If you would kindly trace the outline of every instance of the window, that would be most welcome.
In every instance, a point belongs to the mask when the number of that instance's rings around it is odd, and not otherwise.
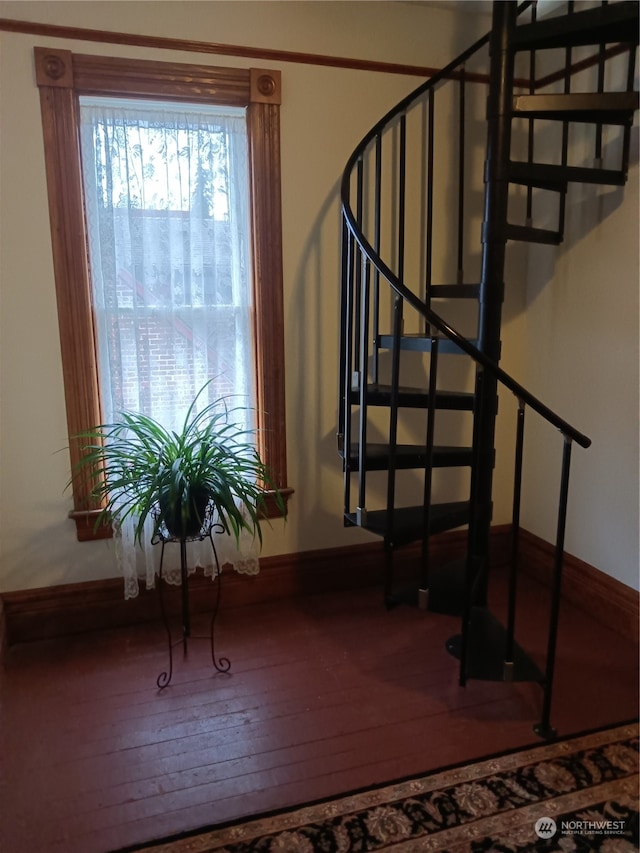
[[[281,231],[279,172],[279,73],[77,55],[72,52],[35,48],[36,76],[40,88],[55,275],[72,465],[81,451],[71,437],[129,407],[158,415],[163,389],[175,391],[180,376],[193,375],[188,396],[212,375],[220,377],[219,392],[249,394],[254,397],[261,455],[272,471],[276,484],[287,493],[284,403]],[[87,486],[75,486],[73,516],[80,540],[109,535],[109,531],[93,532],[96,511]],[[237,182],[230,180],[230,171],[244,168],[247,164],[248,210],[231,197]],[[120,255],[116,264],[99,253],[117,237]],[[108,395],[100,386],[100,377],[112,376]],[[228,349],[217,346],[220,335],[226,336]],[[136,172],[149,180],[124,180]],[[235,148],[248,153],[248,158],[232,156]],[[162,167],[159,151],[168,152]],[[134,361],[139,377],[131,379]]]
[[[237,417],[243,416],[245,428],[252,428],[255,403],[252,350],[252,302],[249,240],[247,145],[245,111],[241,108],[80,96],[80,135],[89,254],[103,418],[111,423],[121,410],[137,411],[161,421],[166,427],[178,429],[195,394],[209,380],[203,405],[223,396],[232,396]]]

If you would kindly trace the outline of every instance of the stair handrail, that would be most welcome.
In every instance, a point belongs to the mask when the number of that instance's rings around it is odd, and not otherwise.
[[[539,414],[566,436],[584,448],[591,446],[591,439],[561,417],[483,353],[435,312],[421,299],[408,289],[383,261],[363,235],[359,233],[351,212],[343,209],[350,231],[363,252],[398,294],[427,320],[475,361],[480,364],[492,374],[520,400]]]
[[[356,147],[348,160],[344,170],[341,185],[341,198],[343,206],[348,202],[350,194],[349,187],[349,180],[355,164],[366,147],[387,124],[403,112],[415,101],[431,88],[435,87],[440,81],[449,77],[458,67],[462,65],[483,47],[489,43],[491,32],[489,31],[458,56],[411,92],[387,112],[367,133]],[[525,0],[518,7],[517,14],[519,15],[533,4],[535,0]],[[474,79],[474,75],[467,73],[465,78],[469,81]]]
[[[364,136],[347,161],[341,182],[341,204],[344,221],[363,254],[385,279],[396,293],[410,305],[432,325],[513,393],[517,398],[536,412],[565,436],[584,448],[591,446],[591,439],[550,408],[452,327],[423,300],[411,291],[389,267],[366,238],[359,226],[350,205],[351,179],[354,168],[367,147],[390,122],[405,111],[416,100],[444,79],[451,78],[454,71],[489,42],[491,33],[489,32],[403,99],[390,110]],[[531,0],[525,0],[518,8],[518,14],[533,4]]]

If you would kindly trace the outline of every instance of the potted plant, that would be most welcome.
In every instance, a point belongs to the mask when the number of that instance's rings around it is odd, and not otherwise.
[[[85,454],[76,468],[75,476],[89,476],[93,494],[103,505],[95,526],[111,522],[118,524],[131,515],[135,521],[134,541],[141,543],[146,519],[150,516],[154,519],[154,536],[164,528],[177,540],[199,535],[212,508],[223,531],[238,540],[243,529],[262,540],[260,522],[266,492],[273,496],[280,511],[285,514],[284,502],[252,440],[256,431],[240,426],[232,417],[242,409],[228,407],[226,398],[219,399],[196,411],[197,402],[209,383],[205,383],[190,405],[180,431],[172,431],[156,420],[141,413],[123,412],[119,422],[101,425],[77,436],[84,443]]]

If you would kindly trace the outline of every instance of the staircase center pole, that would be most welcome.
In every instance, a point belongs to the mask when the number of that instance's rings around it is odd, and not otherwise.
[[[511,118],[513,87],[513,53],[510,46],[517,15],[517,2],[493,2],[493,19],[490,46],[490,77],[487,107],[487,148],[485,166],[485,198],[482,234],[482,258],[479,323],[479,349],[497,364],[501,353],[501,318],[504,295],[504,280],[508,195],[508,174],[511,134]],[[484,376],[476,376],[476,406],[474,418],[474,462],[471,489],[472,510],[469,528],[469,546],[470,574],[473,579],[473,605],[486,604],[489,551],[489,539],[492,510],[492,483],[493,479],[495,424],[497,409],[497,380],[485,371]]]

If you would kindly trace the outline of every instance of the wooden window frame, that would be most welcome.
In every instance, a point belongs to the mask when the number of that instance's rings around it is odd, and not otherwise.
[[[135,97],[246,107],[247,115],[253,277],[255,356],[259,449],[285,499],[293,492],[287,487],[282,266],[282,238],[279,113],[281,98],[280,71],[228,68],[77,54],[64,50],[35,47],[36,80],[40,94],[53,256],[71,466],[77,464],[82,453],[81,442],[74,437],[102,422],[95,333],[90,280],[79,135],[79,95]],[[112,536],[110,527],[95,529],[95,520],[100,511],[88,482],[74,482],[72,518],[80,541]],[[267,501],[267,516],[279,514],[274,501]]]

